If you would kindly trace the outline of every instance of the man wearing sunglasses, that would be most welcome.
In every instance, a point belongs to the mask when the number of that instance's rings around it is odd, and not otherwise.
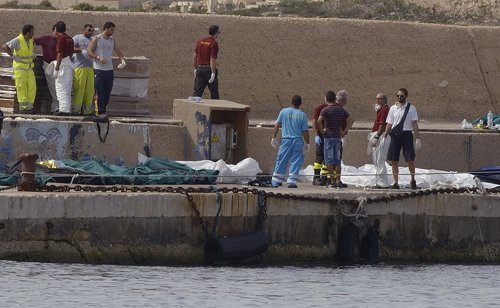
[[[90,115],[94,113],[93,110],[92,105],[94,93],[94,79],[93,60],[89,58],[87,50],[94,32],[94,27],[90,24],[85,24],[83,28],[83,33],[74,36],[73,38],[75,50],[74,63],[75,67],[74,70],[73,89],[72,114],[77,114]]]
[[[388,137],[392,128],[401,123],[408,105],[409,105],[408,113],[403,123],[403,132],[400,138],[391,138],[387,157],[392,163],[393,182],[392,189],[399,189],[398,178],[398,167],[400,152],[403,151],[403,155],[408,166],[411,176],[410,185],[411,189],[418,189],[415,178],[415,165],[414,161],[415,157],[415,150],[421,149],[421,143],[419,138],[418,115],[415,106],[407,102],[408,92],[406,88],[401,88],[397,93],[397,97],[398,101],[390,108],[387,118],[387,123],[384,135],[384,137]]]

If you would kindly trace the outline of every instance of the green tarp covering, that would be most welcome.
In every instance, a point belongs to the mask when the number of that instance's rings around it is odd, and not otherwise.
[[[479,124],[480,120],[483,120],[483,124],[486,125],[487,125],[487,117],[486,115],[477,118],[472,121],[471,124],[475,125]],[[493,125],[500,124],[500,115],[494,115],[493,118]]]
[[[119,166],[95,160],[82,161],[66,160],[61,161],[65,167],[52,169],[40,166],[37,172],[37,182],[41,185],[47,182],[70,183],[71,181],[75,184],[110,185],[116,184],[133,185],[153,185],[168,184],[172,185],[187,184],[215,184],[219,171],[206,169],[196,170],[182,164],[164,158],[150,157],[142,164],[135,166]],[[13,174],[4,174],[0,173],[0,185],[14,185],[19,179],[19,172]],[[74,173],[80,176],[73,178]]]

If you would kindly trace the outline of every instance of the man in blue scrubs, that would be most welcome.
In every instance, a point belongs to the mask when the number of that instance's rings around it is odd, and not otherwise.
[[[302,101],[300,96],[296,95],[292,97],[292,106],[281,110],[278,116],[273,132],[273,136],[270,144],[275,148],[279,148],[277,155],[275,167],[272,179],[272,187],[279,187],[285,179],[287,166],[290,162],[289,171],[289,175],[287,180],[288,188],[297,188],[297,184],[299,175],[299,171],[304,160],[304,152],[307,153],[310,149],[309,140],[308,123],[307,116],[300,108]],[[281,142],[276,138],[280,128],[282,129],[282,138]]]

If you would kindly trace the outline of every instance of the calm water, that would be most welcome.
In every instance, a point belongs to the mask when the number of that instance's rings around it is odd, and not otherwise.
[[[455,265],[389,265],[342,267],[223,267],[153,267],[107,266],[27,263],[0,261],[0,307],[7,307],[289,307],[487,307],[500,307],[500,266],[473,265],[469,266]]]

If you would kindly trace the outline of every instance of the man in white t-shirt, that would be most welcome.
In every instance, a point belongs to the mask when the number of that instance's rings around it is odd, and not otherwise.
[[[421,147],[421,143],[419,138],[418,115],[415,106],[407,102],[408,92],[406,88],[400,88],[397,94],[398,100],[390,109],[386,120],[387,124],[384,136],[387,137],[392,128],[398,125],[401,121],[408,105],[409,107],[407,115],[403,124],[403,134],[398,138],[391,137],[389,149],[387,155],[387,160],[391,161],[392,165],[393,181],[391,188],[395,189],[399,189],[398,178],[398,166],[400,153],[403,149],[403,155],[408,166],[411,176],[410,187],[413,189],[418,189],[415,179],[415,165],[414,161],[415,157],[415,150],[419,150]]]

